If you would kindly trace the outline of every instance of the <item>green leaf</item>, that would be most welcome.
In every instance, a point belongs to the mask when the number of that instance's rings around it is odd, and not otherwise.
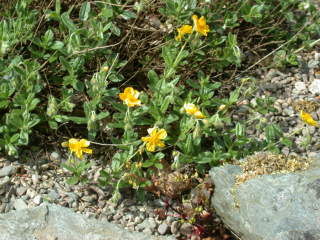
[[[290,138],[283,137],[280,139],[280,143],[288,147],[292,147],[293,143],[292,140],[288,139]]]
[[[78,29],[77,28],[70,18],[69,15],[69,13],[67,12],[63,13],[61,16],[61,20],[64,26],[66,26],[70,32],[74,32]]]
[[[112,24],[111,28],[111,32],[115,35],[119,37],[121,35],[121,31],[120,28],[119,28],[114,24]]]
[[[134,12],[130,11],[125,11],[120,15],[123,19],[128,20],[132,19],[137,18],[137,16]]]
[[[154,162],[150,160],[149,161],[145,161],[142,165],[143,168],[147,168],[153,166],[154,164]]]
[[[75,176],[73,176],[69,178],[65,181],[70,185],[72,185],[76,184],[80,181],[79,177]]]
[[[58,126],[57,122],[53,120],[49,120],[48,123],[50,128],[53,129],[58,129]]]
[[[28,122],[27,126],[29,127],[27,128],[31,128],[38,124],[40,121],[41,120],[37,117],[38,118],[35,118]]]
[[[266,126],[265,130],[264,130],[267,141],[270,142],[274,141],[283,135],[283,132],[281,128],[275,124],[271,124],[267,126]]]
[[[60,56],[59,59],[61,63],[64,68],[64,69],[68,71],[70,75],[73,75],[73,69],[71,65],[65,58],[66,57]]]
[[[245,130],[244,126],[240,123],[238,122],[236,125],[235,129],[236,135],[236,136],[240,137],[238,136],[244,136],[245,132]]]
[[[85,21],[88,19],[91,8],[91,6],[89,2],[84,2],[81,7],[80,9],[79,16],[80,20]]]
[[[63,48],[64,47],[64,43],[60,41],[54,41],[50,48],[54,50],[59,50]]]
[[[165,113],[167,110],[171,101],[172,101],[172,96],[170,95],[171,96],[166,96],[164,100],[163,101],[162,106],[161,104],[160,111],[163,113]]]
[[[67,117],[65,118],[72,121],[78,124],[85,124],[87,123],[87,119],[83,117],[68,116],[64,116]]]
[[[233,104],[237,102],[239,97],[239,91],[238,89],[233,91],[232,91],[229,98],[229,104]]]
[[[60,0],[56,0],[55,3],[55,11],[57,15],[60,15],[61,11],[61,4]]]
[[[103,8],[101,12],[101,15],[105,17],[105,18],[109,18],[113,16],[113,12],[112,8],[106,7],[107,8]]]
[[[155,163],[154,166],[158,169],[160,170],[163,169],[163,165],[160,163]]]

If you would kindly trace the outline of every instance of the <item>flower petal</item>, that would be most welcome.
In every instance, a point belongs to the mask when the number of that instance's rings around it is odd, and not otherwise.
[[[162,147],[166,147],[165,146],[164,142],[160,141],[159,141],[157,145],[158,146],[164,148]]]
[[[92,154],[93,152],[93,150],[88,148],[82,148],[82,151],[88,154]]]
[[[155,150],[155,144],[148,142],[146,145],[146,147],[147,151],[154,152]]]
[[[147,131],[150,136],[154,130],[158,128],[154,127],[152,128],[148,128]]]
[[[141,137],[141,140],[144,142],[149,142],[150,141],[150,137],[148,136],[146,137]]]
[[[90,141],[89,141],[85,139],[81,139],[80,142],[80,146],[83,147],[88,147],[90,145]]]
[[[165,129],[160,129],[158,133],[157,134],[159,139],[163,139],[167,137],[167,133]]]

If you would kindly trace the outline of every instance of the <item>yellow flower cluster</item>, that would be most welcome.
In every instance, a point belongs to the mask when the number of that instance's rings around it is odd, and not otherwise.
[[[204,36],[207,36],[207,34],[210,30],[208,25],[206,23],[204,16],[201,16],[199,19],[197,15],[193,15],[192,18],[194,24],[193,28],[191,25],[184,25],[176,30],[179,32],[175,39],[178,41],[182,39],[183,38],[185,34],[190,34],[194,31],[193,30],[199,33]]]
[[[83,152],[88,154],[92,154],[92,149],[86,148],[90,145],[90,141],[83,139],[80,140],[72,138],[67,141],[68,142],[63,142],[62,145],[64,147],[68,147],[71,152],[75,153],[75,154],[79,159],[83,159]]]
[[[198,119],[204,119],[205,117],[205,115],[200,111],[198,107],[195,106],[195,104],[189,103],[185,103],[181,109],[181,111],[185,111],[187,114],[192,116]]]
[[[316,127],[318,126],[318,122],[317,122],[312,118],[311,114],[307,113],[302,110],[300,112],[300,118],[306,123],[312,126],[316,126]]]

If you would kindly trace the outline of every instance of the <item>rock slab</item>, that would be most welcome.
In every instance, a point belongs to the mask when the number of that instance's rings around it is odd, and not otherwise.
[[[130,232],[123,229],[116,225],[103,220],[89,219],[82,215],[75,213],[70,209],[51,204],[44,204],[38,207],[16,211],[12,211],[5,214],[0,214],[0,240],[172,240],[175,238],[169,237],[164,237],[150,236],[142,233],[134,232]]]
[[[215,191],[212,199],[211,206],[215,208],[225,224],[235,232],[241,239],[252,240],[316,240],[320,239],[320,174],[319,159],[315,165],[307,170],[299,172],[284,174],[263,175],[247,181],[235,187],[235,177],[243,172],[239,166],[231,165],[226,165],[211,169],[210,176],[215,186]]]

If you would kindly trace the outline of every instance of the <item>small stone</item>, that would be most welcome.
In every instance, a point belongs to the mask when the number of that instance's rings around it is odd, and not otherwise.
[[[308,68],[311,68],[312,69],[317,67],[319,63],[319,61],[313,59],[309,61],[308,64]]]
[[[113,220],[118,221],[116,220],[120,220],[123,216],[122,214],[118,213],[113,216]]]
[[[291,150],[287,147],[283,147],[281,151],[284,155],[289,155],[290,151]]]
[[[295,85],[294,91],[295,89],[297,92],[301,92],[305,90],[306,90],[306,86],[304,82],[296,82]]]
[[[50,155],[50,160],[53,161],[59,161],[61,158],[60,154],[54,151],[54,153],[53,151]]]
[[[11,175],[15,174],[17,169],[13,166],[9,165],[10,166],[6,166],[0,169],[0,177],[10,176]]]
[[[102,200],[98,201],[98,207],[101,209],[103,209],[106,204],[106,201],[105,200]]]
[[[34,197],[33,202],[37,205],[38,205],[42,202],[42,198],[41,195],[38,195]]]
[[[190,235],[192,233],[193,229],[193,228],[192,224],[188,223],[183,223],[180,228],[180,233],[186,236]]]
[[[142,231],[142,232],[148,235],[152,235],[153,233],[153,231],[149,228],[147,228]]]
[[[162,235],[166,234],[169,228],[169,226],[165,223],[163,223],[159,225],[158,229],[158,233]]]
[[[129,207],[135,204],[136,202],[134,200],[130,199],[125,199],[125,201],[124,199],[120,205],[120,207]]]
[[[10,182],[10,178],[7,176],[3,177],[5,178],[0,178],[0,187],[4,186],[8,183]]]
[[[20,186],[22,187],[18,187],[16,190],[17,195],[20,196],[24,195],[26,193],[27,189],[26,187]]]
[[[27,188],[26,194],[29,198],[33,199],[36,195],[36,191],[30,188],[28,190]]]
[[[142,222],[143,219],[139,216],[138,216],[134,218],[134,222],[136,225]]]
[[[316,79],[310,84],[309,89],[309,91],[313,94],[320,94],[320,79]]]
[[[177,234],[178,234],[180,226],[180,222],[178,221],[173,221],[170,228],[172,234],[176,235]]]
[[[88,195],[90,196],[84,196],[81,198],[83,201],[90,202],[94,202],[96,198],[92,195],[93,196]]]
[[[175,217],[171,216],[167,216],[166,221],[169,225],[170,224],[174,221],[175,221]]]
[[[19,198],[20,199],[16,199],[14,202],[14,207],[16,210],[20,210],[28,208],[27,207],[27,205],[23,199]]]
[[[37,185],[39,181],[39,175],[35,174],[34,174],[31,176],[32,182],[34,185]]]
[[[54,190],[50,190],[48,194],[47,195],[50,199],[51,201],[55,201],[56,200],[60,197],[58,193]]]

